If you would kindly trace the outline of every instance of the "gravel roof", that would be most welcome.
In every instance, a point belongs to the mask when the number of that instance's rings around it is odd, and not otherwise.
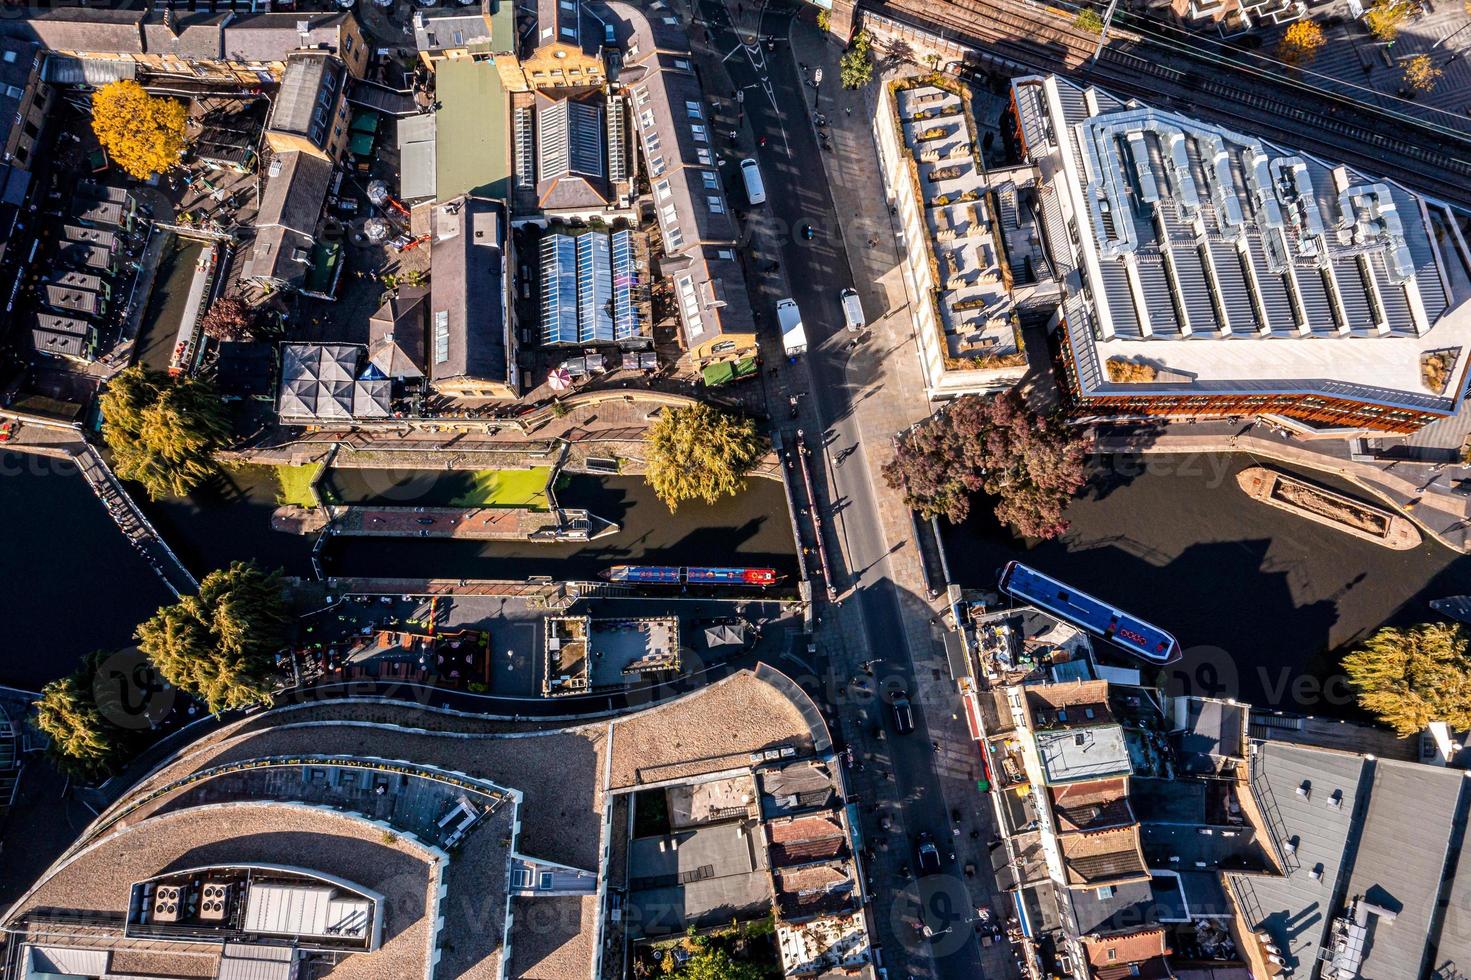
[[[800,753],[812,750],[811,730],[794,704],[783,693],[745,670],[705,688],[697,694],[617,720],[614,729],[611,787],[615,789],[749,766],[752,752],[783,745],[793,745]]]
[[[511,941],[511,959],[509,975],[513,980],[565,980],[572,977],[586,977],[591,969],[597,905],[596,896],[566,896],[539,898],[516,898],[512,904],[513,922]]]
[[[519,848],[528,855],[589,870],[597,868],[602,806],[600,796],[605,730],[595,726],[579,730],[512,736],[465,734],[455,738],[369,723],[290,723],[267,730],[236,735],[221,742],[204,744],[184,758],[149,777],[135,792],[157,788],[211,765],[301,752],[413,760],[487,780],[523,792],[525,812]]]
[[[166,814],[130,824],[114,832],[98,846],[76,855],[35,889],[16,908],[17,914],[43,908],[82,909],[100,912],[126,913],[132,884],[170,870],[215,864],[265,863],[290,865],[334,875],[385,895],[383,947],[371,955],[349,956],[333,973],[333,980],[398,980],[423,975],[428,938],[425,912],[431,867],[424,854],[405,842],[386,843],[380,830],[369,823],[332,812],[275,804],[232,804]]]

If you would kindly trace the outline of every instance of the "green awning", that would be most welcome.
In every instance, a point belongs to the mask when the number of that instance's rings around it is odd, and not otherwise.
[[[352,155],[363,157],[371,156],[374,148],[374,136],[370,133],[360,133],[353,134],[350,143],[350,151]]]
[[[712,387],[725,384],[733,380],[735,373],[734,365],[726,360],[704,366],[702,371],[703,377],[706,385]]]
[[[379,125],[379,118],[377,113],[370,110],[364,110],[357,113],[354,117],[350,128],[353,133],[376,133]]]
[[[741,379],[755,375],[758,370],[757,362],[755,357],[747,357],[741,359],[735,363],[733,370],[733,375],[735,379]]]

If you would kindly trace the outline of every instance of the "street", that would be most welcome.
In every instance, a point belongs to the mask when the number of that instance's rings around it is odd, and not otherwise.
[[[740,135],[734,159],[753,154],[758,158],[770,202],[749,214],[753,302],[763,322],[771,323],[776,300],[789,296],[801,307],[810,351],[793,365],[774,352],[766,360],[782,366],[767,375],[768,402],[777,418],[792,395],[799,397],[798,419],[784,423],[783,443],[802,441],[812,450],[816,509],[822,514],[837,603],[822,606],[817,633],[819,698],[833,718],[835,742],[852,750],[847,782],[863,813],[876,941],[891,976],[1003,976],[1015,969],[1003,947],[981,950],[971,925],[977,905],[994,901],[995,886],[984,846],[994,832],[989,808],[976,790],[977,755],[955,713],[958,701],[953,685],[934,664],[944,662],[932,627],[936,616],[922,594],[923,583],[898,579],[893,558],[915,541],[886,534],[871,447],[865,445],[857,406],[874,395],[924,405],[918,391],[880,390],[883,358],[913,357],[912,349],[885,350],[867,333],[856,343],[844,327],[838,294],[853,285],[851,266],[827,180],[819,166],[825,153],[808,112],[803,76],[789,39],[791,12],[768,10],[737,27],[726,4],[707,0],[698,7],[711,51],[704,76],[713,101]],[[930,834],[940,845],[942,873],[917,879],[915,847],[919,835]],[[916,707],[913,733],[898,734],[890,700],[905,693]],[[819,104],[838,79],[832,70],[817,91]],[[803,522],[804,543],[813,540],[811,522]],[[733,200],[744,204],[744,194],[731,182]],[[971,863],[977,877],[968,880],[960,870]],[[920,909],[932,936],[920,934]],[[711,70],[728,74],[729,86],[710,74]],[[772,44],[747,43],[754,33]],[[871,660],[871,680],[861,666]]]

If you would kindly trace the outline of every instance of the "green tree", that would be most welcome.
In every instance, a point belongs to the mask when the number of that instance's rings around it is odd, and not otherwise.
[[[1102,18],[1093,8],[1081,8],[1075,18],[1074,26],[1080,29],[1096,35],[1102,34],[1104,26]]]
[[[734,959],[725,951],[702,942],[697,949],[680,969],[674,972],[673,977],[677,980],[764,980],[765,974],[759,965]]]
[[[212,713],[271,702],[276,679],[274,656],[286,641],[290,614],[282,593],[281,572],[264,573],[252,563],[234,562],[226,569],[217,569],[202,580],[198,593],[161,609],[136,629],[141,649],[164,679],[176,687],[205,701]]]
[[[847,89],[858,89],[867,85],[872,81],[875,65],[871,37],[867,31],[861,30],[855,34],[840,60],[839,71],[841,85]]]
[[[1359,704],[1405,737],[1418,733],[1431,721],[1442,721],[1459,730],[1471,727],[1471,661],[1465,630],[1458,624],[1430,623],[1403,629],[1387,627],[1378,631],[1359,648],[1345,656],[1343,665],[1350,684],[1357,692]]]
[[[107,719],[96,703],[94,684],[98,666],[107,653],[98,651],[87,655],[75,673],[44,685],[35,704],[34,726],[49,739],[47,754],[60,770],[74,776],[86,778],[100,775],[112,769],[126,751],[127,732]]]
[[[186,145],[187,106],[179,100],[152,96],[136,81],[124,80],[105,84],[93,94],[92,127],[99,141],[114,163],[132,176],[145,180],[176,165]]]
[[[115,469],[120,477],[141,483],[151,497],[184,496],[220,470],[211,454],[228,440],[230,427],[225,407],[210,383],[197,379],[172,380],[162,373],[136,366],[114,376],[102,398],[103,436],[113,455]]]
[[[1406,0],[1377,0],[1363,15],[1365,25],[1373,36],[1384,43],[1392,45],[1396,40],[1402,24],[1416,8]]]
[[[733,495],[745,489],[745,478],[766,451],[766,444],[751,420],[720,411],[705,403],[664,410],[648,432],[646,481],[673,513],[683,500],[698,499],[712,504],[723,495]]]
[[[816,16],[817,27],[824,32],[828,32],[831,27],[831,11],[826,9],[820,9]]]
[[[1047,539],[1061,535],[1069,527],[1063,513],[1069,500],[1085,484],[1084,442],[1079,433],[1057,415],[1040,415],[1029,410],[1019,394],[1011,391],[991,396],[964,396],[896,439],[896,456],[882,470],[889,487],[904,491],[906,504],[926,518],[941,516],[956,524],[968,518],[973,495],[982,492],[995,498],[994,516],[1017,535]]]

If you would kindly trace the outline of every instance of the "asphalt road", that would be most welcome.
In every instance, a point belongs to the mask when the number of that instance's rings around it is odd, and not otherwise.
[[[789,290],[802,312],[810,350],[797,366],[782,365],[779,391],[803,391],[800,418],[788,424],[788,437],[800,425],[813,452],[818,511],[829,516],[828,553],[835,567],[832,580],[846,603],[858,604],[858,618],[826,606],[816,636],[826,658],[827,682],[819,697],[836,717],[835,743],[851,745],[855,758],[847,779],[865,814],[864,839],[877,850],[869,865],[876,936],[891,976],[982,976],[978,946],[967,922],[970,900],[951,855],[951,812],[942,794],[929,727],[916,700],[916,732],[898,736],[884,693],[916,692],[914,668],[904,637],[899,602],[908,601],[894,581],[876,501],[877,489],[853,413],[860,372],[850,372],[851,336],[845,331],[838,296],[853,281],[837,218],[819,161],[824,152],[808,115],[801,74],[787,42],[790,11],[766,11],[760,35],[776,40],[773,49],[741,44],[725,4],[708,0],[698,5],[713,48],[727,55],[723,67],[743,96],[740,105],[752,133],[770,204],[754,218],[759,308],[772,323],[774,302]],[[915,839],[923,832],[935,837],[945,859],[945,873],[916,882],[900,876],[902,865],[915,870]],[[978,797],[964,802],[965,825],[989,835],[988,816]],[[914,926],[921,907],[929,922],[956,927],[932,943],[916,937]],[[864,661],[877,658],[874,679],[855,686]],[[880,829],[880,813],[891,817],[892,831]],[[831,516],[841,513],[841,542]]]

